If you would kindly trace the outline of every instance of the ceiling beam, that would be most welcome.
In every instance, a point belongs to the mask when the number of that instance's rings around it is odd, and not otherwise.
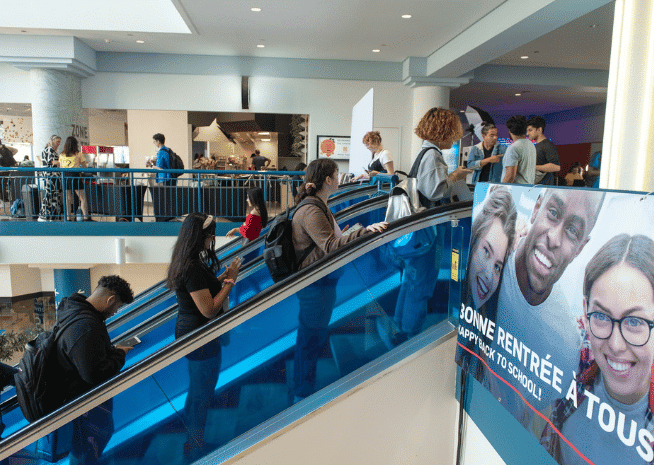
[[[432,77],[450,78],[463,76],[473,70],[580,17],[612,1],[612,0],[534,0],[528,2],[522,0],[508,0],[489,13],[429,56],[427,60],[427,74]]]

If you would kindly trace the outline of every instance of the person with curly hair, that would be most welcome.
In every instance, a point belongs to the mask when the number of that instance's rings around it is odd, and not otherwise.
[[[355,180],[371,178],[381,173],[392,175],[395,173],[394,168],[393,161],[388,151],[382,145],[382,139],[379,131],[369,131],[364,136],[362,141],[366,148],[372,152],[372,158],[367,168],[366,172],[356,177]]]
[[[438,201],[444,199],[448,200],[455,182],[466,179],[464,178],[473,171],[462,166],[460,166],[448,175],[448,166],[443,157],[442,150],[449,149],[463,136],[463,129],[459,117],[450,110],[439,108],[432,108],[423,116],[415,130],[415,134],[423,140],[421,151],[417,157],[408,177],[417,177],[417,185],[422,206],[431,207]]]

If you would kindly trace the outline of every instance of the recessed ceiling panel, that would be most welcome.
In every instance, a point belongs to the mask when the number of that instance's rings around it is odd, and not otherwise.
[[[98,31],[166,32],[167,33],[187,33],[191,32],[171,0],[117,0],[105,1],[73,0],[23,0],[25,1],[4,2],[0,19],[0,27],[31,29]]]

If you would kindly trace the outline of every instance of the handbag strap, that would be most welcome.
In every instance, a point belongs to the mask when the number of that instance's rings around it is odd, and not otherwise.
[[[419,168],[422,160],[427,151],[432,150],[438,150],[437,148],[433,147],[426,147],[421,150],[421,151],[416,158],[408,175],[409,178],[417,178]]]

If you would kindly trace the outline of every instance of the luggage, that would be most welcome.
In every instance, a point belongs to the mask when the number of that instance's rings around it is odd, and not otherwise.
[[[26,184],[22,186],[21,193],[25,215],[28,220],[34,220],[38,217],[40,209],[39,187],[35,184]]]

